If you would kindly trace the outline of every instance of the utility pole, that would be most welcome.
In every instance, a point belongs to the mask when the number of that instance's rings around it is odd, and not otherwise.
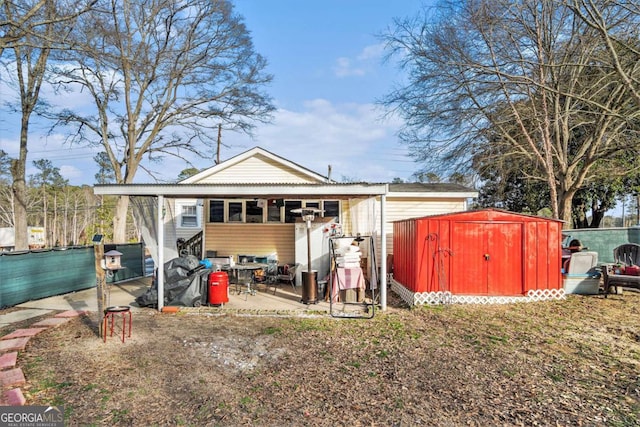
[[[221,124],[219,124],[218,127],[217,147],[217,153],[216,164],[220,164],[220,159],[221,139]]]

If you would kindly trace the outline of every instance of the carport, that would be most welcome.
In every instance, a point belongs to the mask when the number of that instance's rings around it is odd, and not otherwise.
[[[157,242],[164,242],[164,227],[163,208],[165,204],[165,199],[180,199],[241,198],[245,197],[274,199],[285,198],[328,198],[343,199],[359,197],[364,198],[380,198],[380,220],[379,225],[381,232],[379,238],[380,252],[380,260],[386,260],[386,234],[384,233],[386,220],[386,196],[388,192],[388,184],[344,183],[307,184],[252,184],[105,184],[93,186],[95,195],[121,196],[152,197],[156,199],[156,228]],[[387,307],[387,267],[385,262],[380,262],[379,282],[380,290],[380,305],[383,312]],[[158,268],[157,286],[159,295],[164,295],[164,273],[163,268]],[[157,244],[158,265],[163,266],[165,262],[164,244]],[[163,304],[162,298],[158,300],[158,310],[162,310]]]

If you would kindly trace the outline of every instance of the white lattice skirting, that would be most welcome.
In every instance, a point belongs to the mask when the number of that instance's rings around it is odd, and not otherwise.
[[[418,305],[461,304],[507,304],[525,302],[531,302],[566,299],[564,289],[529,290],[526,296],[486,296],[464,295],[453,295],[450,291],[438,292],[432,292],[418,293],[411,291],[391,277],[391,289],[404,301],[411,306]]]

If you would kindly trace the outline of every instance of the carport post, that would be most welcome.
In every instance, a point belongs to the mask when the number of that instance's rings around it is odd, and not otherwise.
[[[157,279],[157,295],[158,293],[157,301],[158,311],[162,311],[164,300],[164,211],[164,195],[158,195],[157,218],[157,226],[158,264],[156,281]]]
[[[385,224],[386,220],[386,196],[384,193],[381,197],[381,202],[380,206],[381,216],[380,214],[381,222],[380,226],[381,232],[380,240],[381,244],[381,250],[380,287],[380,300],[381,310],[384,311],[387,309],[387,279],[386,252],[387,252]]]

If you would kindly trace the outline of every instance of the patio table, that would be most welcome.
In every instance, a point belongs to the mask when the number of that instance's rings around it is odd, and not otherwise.
[[[268,264],[260,263],[246,263],[242,264],[236,264],[229,267],[233,272],[239,284],[242,282],[246,283],[246,288],[239,293],[244,293],[248,294],[255,295],[256,290],[252,288],[253,280],[253,275],[254,271],[261,269],[266,269],[268,266]]]

